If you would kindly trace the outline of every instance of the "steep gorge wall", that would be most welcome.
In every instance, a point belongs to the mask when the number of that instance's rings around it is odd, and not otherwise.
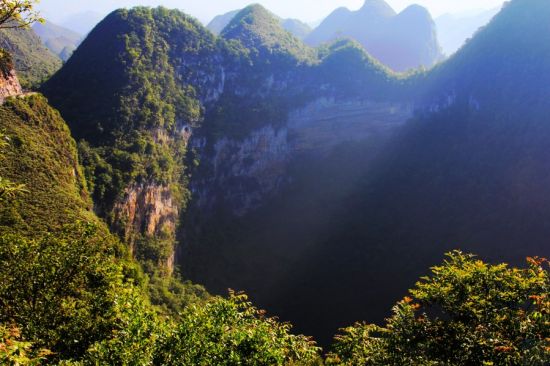
[[[203,284],[214,294],[224,294],[228,287],[246,291],[259,305],[286,320],[291,320],[309,334],[326,325],[324,316],[319,317],[313,326],[295,314],[303,310],[303,297],[314,298],[320,283],[313,281],[305,283],[300,269],[310,270],[307,258],[315,258],[319,251],[319,246],[349,208],[349,199],[356,199],[357,187],[361,185],[364,174],[368,176],[377,161],[376,157],[382,150],[412,117],[418,107],[411,101],[376,101],[368,97],[352,98],[320,97],[301,107],[291,110],[285,120],[265,123],[241,138],[224,137],[211,141],[198,130],[191,140],[192,146],[199,151],[201,159],[198,170],[193,172],[190,184],[192,198],[188,210],[184,213],[176,260],[186,278]],[[296,286],[304,286],[307,290],[297,295],[285,296]],[[327,273],[335,269],[330,265],[326,265]],[[334,327],[345,325],[338,323]]]
[[[282,123],[268,124],[254,130],[241,140],[223,137],[214,142],[208,141],[199,135],[192,139],[192,145],[201,152],[201,167],[194,176],[190,184],[194,204],[192,210],[197,210],[206,217],[218,204],[228,208],[239,217],[260,206],[293,178],[288,174],[288,167],[292,160],[305,156],[315,156],[322,159],[339,146],[373,139],[377,141],[384,141],[399,127],[412,117],[414,108],[413,103],[403,102],[380,102],[358,99],[337,100],[333,98],[319,98],[303,107],[290,112],[287,120]],[[209,152],[207,148],[208,143],[213,143],[213,147]]]

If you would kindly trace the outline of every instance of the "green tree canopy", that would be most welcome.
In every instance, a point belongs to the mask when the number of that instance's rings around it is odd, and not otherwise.
[[[505,264],[495,265],[487,264],[472,256],[457,251],[449,254],[443,265],[432,268],[432,274],[422,279],[411,292],[411,297],[406,297],[393,308],[393,313],[383,328],[373,325],[359,324],[342,330],[328,359],[328,365],[548,365],[550,361],[550,290],[549,261],[538,258],[528,258],[528,267],[524,269],[510,268]]]
[[[319,358],[319,349],[311,339],[303,336],[297,336],[290,333],[291,325],[282,323],[273,318],[267,318],[264,312],[252,306],[245,295],[231,293],[229,299],[215,298],[205,306],[190,306],[181,314],[181,320],[176,328],[165,337],[160,346],[154,364],[179,366],[216,365],[248,365],[252,366],[271,365],[313,365]]]
[[[42,347],[52,350],[59,357],[78,357],[84,353],[90,345],[112,335],[114,325],[119,321],[118,308],[124,293],[129,289],[133,289],[134,275],[138,271],[133,263],[115,259],[114,255],[115,245],[111,236],[103,235],[94,225],[81,223],[67,226],[60,232],[46,235],[39,239],[28,239],[18,234],[0,233],[0,324],[14,324],[18,325],[25,340],[30,340],[38,347]]]
[[[0,29],[17,28],[25,28],[36,22],[43,22],[43,20],[35,9],[35,6],[40,0],[0,0]]]

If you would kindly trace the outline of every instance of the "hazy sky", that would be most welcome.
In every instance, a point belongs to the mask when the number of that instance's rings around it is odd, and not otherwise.
[[[241,8],[251,3],[259,3],[278,15],[287,18],[297,18],[307,22],[313,22],[323,18],[338,7],[345,6],[352,10],[359,9],[365,0],[220,0],[41,0],[40,8],[46,17],[54,21],[60,21],[73,14],[87,11],[91,11],[105,14],[116,8],[138,5],[156,6],[161,5],[171,8],[176,8],[180,9],[204,22],[208,21],[216,15],[232,10]],[[446,13],[459,13],[471,10],[494,8],[502,4],[504,0],[386,0],[397,12],[414,3],[422,5],[428,8],[434,17]]]

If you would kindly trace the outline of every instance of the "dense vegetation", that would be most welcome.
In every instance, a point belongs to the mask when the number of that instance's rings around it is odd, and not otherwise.
[[[0,322],[8,329],[18,329],[22,337],[54,352],[62,352],[65,358],[82,354],[91,343],[110,334],[109,324],[114,321],[111,312],[130,280],[137,282],[144,281],[137,266],[127,260],[126,251],[93,214],[82,173],[77,161],[76,146],[65,123],[40,95],[21,99],[9,99],[0,109],[0,127],[8,140],[8,145],[3,147],[1,177],[17,184],[25,184],[18,192],[3,198],[0,208]]]
[[[277,17],[277,19],[283,28],[299,39],[304,39],[312,30],[308,25],[296,19],[283,19]],[[217,16],[208,23],[207,28],[215,34],[217,35],[221,34],[225,27],[229,25],[236,15],[237,16],[242,9],[233,11]]]
[[[370,56],[357,42],[348,40],[339,40],[318,49],[321,62],[316,71],[317,78],[331,85],[333,95],[340,97],[350,97],[361,95],[371,100],[378,100],[382,101],[407,99],[404,79],[400,78],[379,62]]]
[[[254,308],[245,295],[231,293],[228,300],[217,299],[211,302],[204,307],[191,307],[182,313],[180,324],[167,335],[160,343],[159,352],[155,359],[155,364],[166,365],[258,365],[312,365],[319,360],[319,348],[315,346],[315,342],[303,336],[297,336],[290,334],[291,326],[287,324],[280,324],[275,318],[267,318],[264,311]]]
[[[260,5],[252,5],[239,12],[223,30],[220,35],[228,40],[235,39],[239,40],[248,51],[252,53],[257,62],[263,62],[268,61],[273,58],[280,57],[290,58],[289,63],[293,59],[300,61],[311,61],[314,57],[314,51],[301,42],[301,41],[283,28],[276,17]]]
[[[471,255],[466,255],[460,252],[454,252],[449,254],[443,265],[432,268],[431,276],[422,278],[411,292],[411,297],[406,297],[393,308],[393,313],[384,327],[373,325],[360,324],[344,329],[336,338],[332,354],[328,356],[328,365],[543,365],[550,362],[550,300],[547,296],[550,292],[549,261],[538,258],[528,258],[528,269],[509,268],[506,264],[489,265]]]
[[[15,67],[19,77],[22,87],[28,89],[33,89],[37,88],[60,68],[62,64],[61,60],[44,46],[41,42],[39,37],[30,29],[16,28],[18,29],[0,29],[0,47],[11,54],[15,62]]]
[[[212,364],[283,365],[298,361],[307,362],[318,358],[318,350],[313,343],[304,337],[291,335],[289,326],[268,318],[249,304],[243,296],[233,296],[228,299],[215,298],[205,305],[188,307],[177,322],[160,318],[148,304],[146,294],[131,280],[133,267],[116,260],[109,253],[109,241],[95,236],[89,228],[67,227],[65,234],[59,231],[54,235],[48,235],[39,241],[27,240],[15,235],[1,235],[0,240],[0,295],[0,328],[3,332],[0,344],[0,360],[5,364],[29,364],[22,356],[51,361],[60,360],[73,360],[62,364],[88,365],[111,364],[208,365]]]
[[[0,208],[0,226],[3,230],[19,232],[31,236],[35,233],[42,233],[60,228],[65,224],[79,220],[90,221],[93,216],[90,210],[92,203],[88,196],[83,174],[77,160],[76,145],[72,139],[68,128],[58,113],[50,107],[44,97],[37,95],[22,99],[14,98],[8,100],[0,108],[0,129],[8,138],[8,146],[4,147],[0,176],[13,182],[25,185],[32,194],[21,194],[8,205],[4,203]]]

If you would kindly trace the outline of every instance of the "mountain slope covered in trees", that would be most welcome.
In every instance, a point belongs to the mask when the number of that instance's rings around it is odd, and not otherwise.
[[[40,39],[32,29],[2,29],[0,33],[0,47],[10,53],[15,63],[15,67],[18,73],[21,84],[24,88],[37,88],[60,68],[62,64],[61,59],[43,45]]]
[[[10,149],[3,151],[2,176],[16,182],[24,183],[32,195],[22,194],[15,203],[19,207],[15,213],[10,205],[2,205],[3,230],[11,229],[31,234],[34,232],[41,233],[56,229],[69,222],[78,220],[91,221],[93,216],[91,209],[92,203],[88,196],[84,175],[78,163],[76,145],[72,139],[68,128],[57,112],[49,107],[45,98],[36,96],[19,99],[10,99],[2,107],[1,130],[8,136]]]
[[[96,205],[96,209],[133,248],[134,252],[145,261],[151,261],[151,270],[160,265],[170,271],[170,258],[173,254],[175,229],[178,224],[177,210],[184,209],[188,194],[185,185],[185,153],[189,129],[201,120],[201,111],[198,99],[201,91],[188,81],[183,83],[175,71],[181,58],[190,63],[184,71],[186,78],[200,78],[205,71],[189,67],[194,63],[202,62],[208,67],[207,57],[212,57],[219,47],[212,35],[194,20],[178,12],[161,9],[138,8],[130,11],[122,10],[112,13],[92,32],[62,70],[46,86],[45,90],[54,105],[58,106],[69,123],[75,136],[81,143],[81,156]],[[163,204],[163,209],[149,212],[149,205]]]
[[[264,47],[269,49],[275,53],[280,53],[289,54],[297,58],[302,59],[313,56],[313,51],[308,55],[308,47],[290,33],[284,30],[277,18],[265,8],[259,5],[252,5],[239,12],[223,30],[221,36],[227,40],[238,39],[247,48],[252,51]]]
[[[59,113],[50,107],[44,97],[36,96],[9,99],[0,109],[0,124],[9,142],[2,152],[1,177],[23,185],[25,189],[13,197],[2,197],[0,216],[0,260],[2,264],[0,272],[0,324],[20,327],[23,338],[37,342],[37,346],[71,357],[82,354],[93,342],[109,336],[110,328],[116,321],[115,309],[132,277],[139,283],[138,269],[124,256],[126,251],[108,231],[104,224],[93,214],[82,170],[78,163],[76,145]]]

